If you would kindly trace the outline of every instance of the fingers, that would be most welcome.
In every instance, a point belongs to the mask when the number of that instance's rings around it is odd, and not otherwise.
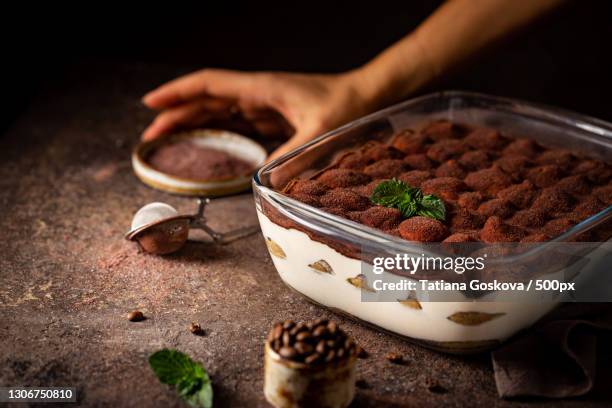
[[[250,92],[255,74],[227,70],[209,69],[205,69],[178,78],[169,82],[150,92],[143,97],[143,102],[149,107],[153,109],[163,109],[204,96],[212,96],[230,99],[238,99],[240,96]]]
[[[251,123],[259,134],[270,137],[277,137],[281,136],[286,138],[295,133],[293,128],[282,115],[275,111],[270,109],[246,109],[242,108],[241,115],[245,119]]]
[[[288,133],[286,127],[278,120],[274,118],[269,119],[256,119],[251,122],[258,133],[265,136],[272,137],[286,136],[291,133]]]
[[[151,124],[145,130],[142,135],[142,139],[146,141],[154,139],[175,129],[184,126],[193,126],[201,124],[211,118],[226,118],[231,115],[229,107],[232,105],[216,100],[204,99],[200,99],[192,102],[168,109],[159,114]]]

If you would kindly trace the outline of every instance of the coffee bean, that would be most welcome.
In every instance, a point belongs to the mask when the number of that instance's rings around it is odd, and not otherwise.
[[[305,363],[310,365],[318,363],[321,359],[321,355],[316,353],[314,354],[312,354],[306,357],[304,361]]]
[[[189,328],[190,332],[194,334],[199,336],[203,336],[205,333],[204,329],[202,329],[202,328],[198,323],[192,322]]]
[[[328,362],[330,362],[334,360],[336,356],[336,354],[335,350],[329,350],[325,357],[325,361]]]
[[[310,344],[303,342],[296,342],[294,346],[295,350],[300,354],[305,355],[312,353],[313,349],[313,348]]]
[[[328,332],[326,327],[324,326],[317,326],[313,331],[313,335],[316,337],[324,337],[327,333]]]
[[[330,334],[335,334],[338,328],[336,323],[332,321],[331,321],[327,324],[327,328]]]
[[[345,349],[341,348],[337,350],[336,355],[338,359],[342,359],[343,358],[345,353]]]
[[[272,332],[272,336],[273,340],[281,339],[279,338],[282,336],[283,330],[282,324],[278,323],[274,328]]]
[[[323,325],[327,325],[329,321],[329,320],[325,318],[321,318],[319,319],[318,319],[313,322],[313,326]]]
[[[385,355],[386,359],[395,364],[403,364],[404,362],[403,356],[401,354],[393,352],[390,352]]]
[[[278,352],[281,347],[281,340],[279,339],[275,339],[273,343],[273,349]]]
[[[349,349],[354,346],[354,341],[350,338],[346,338],[344,344],[344,348],[348,350]]]
[[[289,332],[285,331],[282,336],[282,341],[283,345],[287,346],[291,346],[293,342],[293,341],[292,337]]]
[[[327,347],[324,340],[321,340],[317,343],[316,348],[317,353],[321,354],[325,354]]]
[[[290,359],[296,356],[296,352],[293,348],[289,347],[281,347],[279,351],[279,355],[284,358]]]
[[[132,322],[137,322],[145,320],[145,318],[142,312],[137,310],[136,310],[129,312],[127,316],[127,319]]]
[[[297,335],[297,334],[306,330],[308,330],[308,329],[305,324],[301,323],[300,323],[290,330],[290,334],[293,336]]]
[[[306,331],[302,331],[296,335],[296,340],[299,341],[308,341],[312,336],[310,332]]]
[[[327,340],[326,342],[326,346],[331,349],[335,348],[336,346],[336,342],[333,340]]]
[[[283,323],[283,327],[285,330],[289,330],[295,326],[295,322],[294,322],[291,320],[287,320]]]

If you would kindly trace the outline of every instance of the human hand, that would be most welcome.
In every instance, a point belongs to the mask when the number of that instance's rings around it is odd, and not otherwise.
[[[448,1],[414,31],[363,66],[347,73],[332,75],[321,75],[275,72],[258,72],[252,73],[214,69],[201,70],[174,80],[147,94],[142,100],[146,105],[161,112],[143,133],[143,139],[149,140],[180,128],[203,126],[212,121],[246,122],[262,135],[282,135],[290,139],[269,157],[273,159],[305,143],[320,134],[379,108],[396,102],[426,86],[482,49],[532,21],[561,4],[564,0],[543,0],[528,2],[519,2],[511,0],[480,0],[475,8],[473,0]]]
[[[237,117],[245,120],[263,135],[282,135],[289,137],[288,141],[271,154],[270,159],[276,158],[321,134],[367,113],[374,109],[373,102],[358,71],[331,75],[302,74],[279,72],[256,72],[252,73],[215,69],[204,69],[170,81],[144,96],[143,101],[147,106],[161,112],[142,134],[143,140],[150,140],[179,128],[203,126],[214,120],[228,120]]]

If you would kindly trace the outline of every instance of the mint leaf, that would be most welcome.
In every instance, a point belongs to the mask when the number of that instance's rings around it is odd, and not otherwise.
[[[411,187],[405,183],[396,179],[391,179],[393,180],[383,181],[377,185],[372,194],[370,200],[374,203],[382,206],[396,208],[402,212],[403,216],[407,218],[415,215],[418,208],[418,196],[420,192],[419,190]]]
[[[176,389],[178,393],[182,398],[187,397],[193,394],[202,388],[203,382],[201,378],[185,377],[179,381],[176,385]]]
[[[433,195],[425,195],[420,202],[420,207],[416,214],[428,217],[442,221],[446,218],[446,212],[444,204],[442,200],[437,197]]]
[[[203,372],[203,377],[199,378],[191,378],[183,380],[177,384],[177,391],[180,397],[184,399],[190,406],[206,408],[212,407],[213,403],[213,394],[212,385],[207,374]]]
[[[213,392],[212,385],[210,381],[206,375],[206,379],[204,382],[204,379],[200,390],[186,397],[183,397],[188,404],[193,407],[208,408],[212,408],[213,404]]]
[[[390,205],[394,205],[400,201],[405,194],[410,194],[413,189],[405,183],[396,179],[380,182],[374,190],[371,196],[371,201],[377,204],[386,206]]]
[[[445,207],[443,201],[434,195],[429,195],[423,196],[422,192],[417,188],[412,187],[405,183],[396,179],[380,182],[374,190],[370,198],[373,203],[379,205],[398,209],[406,219],[416,215],[424,216],[439,220],[444,220],[446,215]]]
[[[176,390],[181,398],[182,398],[193,407],[212,408],[213,395],[212,384],[205,370],[201,364],[195,362],[185,354],[176,350],[164,349],[152,354],[149,358],[149,363],[152,369],[162,383],[176,386]]]
[[[402,200],[394,207],[400,210],[404,217],[408,218],[416,215],[419,209],[418,201],[411,197]]]
[[[151,367],[162,383],[173,385],[177,384],[180,380],[186,377],[194,376],[194,373],[196,364],[186,355],[176,350],[163,349],[150,356],[149,363]]]

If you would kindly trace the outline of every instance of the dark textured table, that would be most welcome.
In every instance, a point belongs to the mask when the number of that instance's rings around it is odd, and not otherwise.
[[[289,318],[302,320],[331,315],[286,288],[276,273],[260,234],[221,247],[194,240],[176,255],[157,257],[140,253],[134,245],[122,239],[134,212],[144,203],[164,200],[182,211],[193,211],[194,201],[154,191],[141,184],[131,172],[129,153],[152,114],[139,103],[139,96],[154,85],[179,73],[168,66],[110,65],[79,65],[62,80],[46,88],[0,141],[0,340],[0,386],[77,386],[78,400],[86,406],[178,406],[182,405],[171,389],[159,383],[148,366],[147,357],[164,346],[180,349],[203,363],[213,378],[216,406],[246,407],[263,406],[262,342],[272,322]],[[488,355],[465,358],[447,356],[415,346],[343,318],[334,316],[367,350],[371,356],[358,362],[358,376],[370,386],[359,390],[353,406],[515,406],[529,403],[501,401],[497,396]],[[214,227],[223,230],[257,222],[251,193],[213,201],[208,211]],[[606,397],[597,393],[586,398],[553,402],[538,401],[536,405],[575,406],[610,406]],[[390,350],[405,355],[407,365],[393,365],[383,357]],[[127,321],[126,313],[134,308],[143,311],[148,320],[136,323]],[[207,334],[195,337],[187,328],[192,321],[199,322]],[[433,394],[426,385],[435,380],[449,392]]]

